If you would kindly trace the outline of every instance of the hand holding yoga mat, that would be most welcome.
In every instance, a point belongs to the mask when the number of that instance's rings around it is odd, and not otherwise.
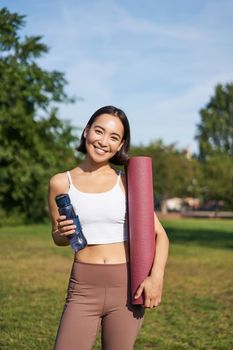
[[[138,288],[143,281],[149,274],[153,263],[155,252],[155,238],[154,215],[153,177],[152,174],[152,159],[149,157],[140,156],[138,157],[132,157],[128,160],[126,173],[127,177],[128,223],[129,235],[130,273],[131,285],[131,298],[132,304],[144,304],[143,295],[136,299],[133,298]]]

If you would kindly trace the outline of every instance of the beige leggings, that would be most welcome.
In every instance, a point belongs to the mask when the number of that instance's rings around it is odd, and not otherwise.
[[[89,350],[93,347],[98,331],[101,325],[101,331],[102,349],[107,350],[132,350],[135,341],[143,321],[144,313],[144,306],[132,305],[129,302],[129,275],[128,271],[129,267],[127,263],[119,264],[96,264],[82,263],[74,261],[69,282],[66,301],[55,343],[54,350]]]

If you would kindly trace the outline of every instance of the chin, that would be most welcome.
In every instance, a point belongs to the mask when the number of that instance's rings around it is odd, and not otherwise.
[[[106,163],[108,162],[110,158],[108,156],[104,155],[103,156],[95,154],[93,155],[94,154],[89,154],[90,159],[94,162],[97,163],[101,164],[102,163]]]

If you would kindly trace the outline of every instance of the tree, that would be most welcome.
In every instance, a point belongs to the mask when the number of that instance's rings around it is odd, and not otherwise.
[[[209,201],[213,201],[221,203],[221,207],[228,210],[232,210],[233,206],[233,166],[231,157],[224,155],[215,154],[205,161],[201,163],[201,171],[202,175],[201,184],[201,192],[205,203]]]
[[[133,146],[131,152],[132,156],[143,155],[152,157],[153,171],[153,184],[156,202],[175,196],[181,197],[188,196],[193,196],[195,197],[199,195],[200,183],[199,185],[200,170],[198,162],[196,159],[188,159],[183,152],[177,150],[174,144],[168,145],[164,145],[162,141],[158,139],[158,141],[153,142],[146,146]]]
[[[200,157],[201,160],[204,160],[210,156],[215,153],[225,154],[232,157],[233,155],[233,83],[224,86],[220,84],[216,86],[215,90],[215,94],[210,100],[206,107],[200,110],[201,121],[198,127],[198,131],[196,137],[199,143]]]
[[[21,39],[18,31],[25,25],[24,16],[9,12],[5,7],[0,12],[0,182],[0,204],[3,209],[0,213],[1,220],[14,213],[32,221],[38,221],[47,216],[46,209],[46,195],[48,179],[53,174],[64,169],[74,163],[74,145],[77,141],[74,128],[68,123],[58,119],[58,111],[55,105],[61,102],[73,102],[63,91],[67,83],[62,72],[54,71],[48,72],[39,67],[35,60],[42,55],[48,53],[48,47],[42,43],[40,36],[32,36]]]
[[[233,165],[232,161],[233,153],[233,83],[224,85],[218,84],[215,89],[215,95],[210,100],[206,107],[200,110],[201,119],[196,137],[199,143],[199,158],[201,162],[201,172],[202,176],[201,185],[201,191],[204,201],[207,202],[211,200],[218,202],[222,202],[223,208],[232,210],[233,184]]]
[[[215,95],[210,100],[206,107],[200,110],[201,119],[196,137],[199,143],[199,158],[201,162],[201,172],[202,176],[201,185],[201,191],[204,201],[206,202],[210,200],[222,202],[224,208],[232,210],[233,202],[232,203],[233,193],[233,164],[232,160],[233,154],[233,83],[224,85],[218,84],[215,89]]]

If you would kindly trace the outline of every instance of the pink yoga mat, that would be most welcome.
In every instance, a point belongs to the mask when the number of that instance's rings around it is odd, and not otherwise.
[[[131,157],[128,161],[126,169],[127,181],[127,195],[128,219],[129,241],[130,268],[131,296],[131,300],[132,304],[144,304],[144,297],[143,295],[136,300],[134,298],[135,292],[143,281],[149,274],[153,263],[155,252],[155,239],[154,216],[154,203],[153,188],[152,165],[152,160],[150,157],[139,156],[135,157]]]

